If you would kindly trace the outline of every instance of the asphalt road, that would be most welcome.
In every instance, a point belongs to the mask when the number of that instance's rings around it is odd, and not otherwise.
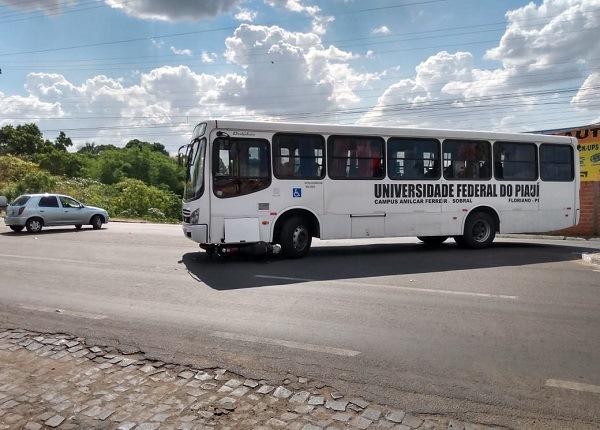
[[[47,229],[38,235],[14,234],[0,224],[0,323],[44,331],[64,331],[123,348],[138,348],[155,357],[204,366],[224,366],[253,377],[284,378],[286,372],[316,378],[341,390],[415,412],[448,414],[462,419],[521,428],[600,428],[600,270],[581,263],[581,253],[600,249],[600,241],[500,239],[492,249],[476,251],[457,249],[452,241],[437,250],[428,249],[415,239],[343,241],[316,241],[309,257],[299,260],[241,258],[211,260],[181,234],[180,226],[166,225],[112,223],[102,230]]]

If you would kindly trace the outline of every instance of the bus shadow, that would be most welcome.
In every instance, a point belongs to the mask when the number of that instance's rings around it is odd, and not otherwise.
[[[307,257],[297,260],[278,258],[259,259],[248,257],[233,257],[225,259],[210,259],[205,252],[186,253],[182,258],[182,262],[193,277],[216,290],[230,290],[277,285],[293,284],[310,281],[325,281],[399,275],[517,266],[575,260],[581,260],[581,252],[588,252],[586,248],[559,245],[503,242],[494,244],[492,248],[481,250],[468,250],[458,248],[451,242],[436,249],[431,249],[421,244],[391,244],[313,247]]]

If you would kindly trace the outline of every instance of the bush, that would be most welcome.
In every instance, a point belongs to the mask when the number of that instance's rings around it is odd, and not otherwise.
[[[85,204],[105,208],[112,217],[134,218],[162,222],[178,222],[181,218],[181,197],[172,190],[181,188],[181,171],[174,161],[157,150],[152,151],[147,147],[121,150],[109,149],[101,151],[99,156],[69,153],[51,148],[37,154],[37,158],[44,167],[61,176],[52,175],[36,164],[11,155],[0,156],[0,195],[4,195],[11,200],[24,193],[59,193],[69,195]],[[96,179],[67,176],[81,174],[82,168],[94,171]],[[156,183],[151,186],[139,179],[126,178],[126,176],[134,174]]]
[[[181,199],[175,194],[167,190],[163,190],[153,186],[147,185],[142,181],[135,179],[127,179],[120,182],[115,186],[119,194],[113,201],[115,208],[115,213],[133,217],[155,220],[165,220],[174,221],[180,219]]]
[[[81,157],[77,154],[73,154],[61,150],[53,149],[49,151],[38,155],[37,154],[36,158],[41,168],[46,170],[55,175],[64,175],[70,177],[75,177],[81,175],[83,164]]]
[[[4,156],[0,156],[0,183],[18,181],[22,179],[26,174],[40,171],[39,166],[34,163],[27,161],[25,161],[15,156],[8,155]]]

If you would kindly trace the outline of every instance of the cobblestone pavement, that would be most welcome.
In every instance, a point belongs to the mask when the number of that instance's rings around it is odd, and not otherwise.
[[[229,428],[236,429],[284,428],[309,430],[327,428],[335,429],[347,427],[361,429],[374,428],[406,430],[413,429],[490,429],[485,426],[436,417],[416,416],[357,398],[349,397],[315,381],[290,375],[280,383],[251,380],[223,369],[198,369],[149,360],[140,353],[126,354],[111,348],[86,345],[84,339],[62,334],[43,334],[14,329],[0,330],[0,429],[21,429],[34,430],[44,428],[77,429],[99,428],[128,430]]]

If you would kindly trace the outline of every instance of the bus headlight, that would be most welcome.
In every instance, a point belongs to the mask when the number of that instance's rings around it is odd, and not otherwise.
[[[199,218],[199,209],[194,210],[190,216],[190,224],[198,224]]]

